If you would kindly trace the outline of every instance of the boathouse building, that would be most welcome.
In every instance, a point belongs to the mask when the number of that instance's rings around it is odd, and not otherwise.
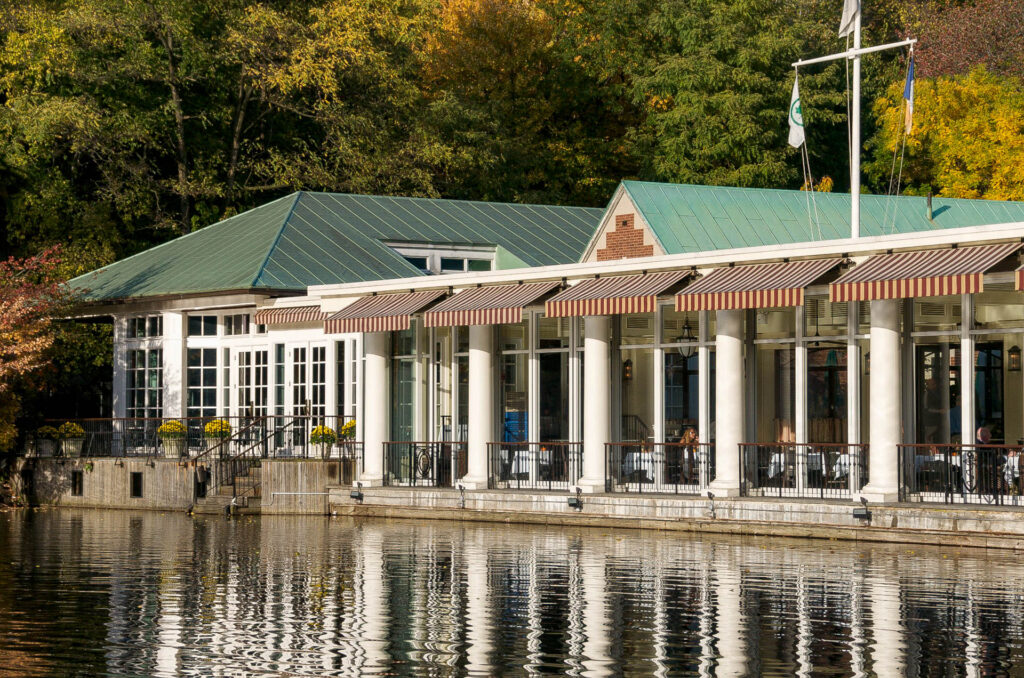
[[[861,238],[849,239],[848,194],[817,194],[811,206],[804,192],[623,181],[603,209],[297,192],[70,281],[83,298],[81,317],[109,317],[114,323],[113,419],[103,425],[106,445],[124,454],[171,449],[160,425],[178,419],[187,433],[173,453],[189,460],[208,454],[209,422],[224,420],[218,457],[359,457],[345,484],[537,491],[799,497],[970,502],[1021,495],[1016,449],[1024,440],[1024,295],[1024,203],[863,195]]]

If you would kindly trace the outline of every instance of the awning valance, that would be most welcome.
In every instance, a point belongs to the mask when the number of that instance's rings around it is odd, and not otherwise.
[[[680,311],[722,310],[796,306],[803,305],[805,288],[842,262],[838,259],[818,260],[747,265],[716,269],[701,279],[692,283],[676,295],[676,309]]]
[[[263,308],[257,310],[254,316],[254,323],[258,325],[277,325],[299,323],[319,322],[325,320],[329,314],[323,313],[320,306],[299,306],[297,307]]]
[[[545,312],[548,317],[574,317],[592,315],[608,315],[630,313],[646,313],[655,311],[658,295],[664,293],[691,274],[689,270],[587,279],[559,293],[546,302]]]
[[[443,290],[378,295],[360,298],[349,306],[325,319],[325,332],[329,334],[360,332],[373,332],[396,331],[408,329],[411,324],[410,316],[445,294]]]
[[[1024,290],[1024,266],[1015,271],[1015,286],[1017,290]]]
[[[424,314],[424,323],[426,327],[521,323],[524,308],[558,286],[559,282],[542,282],[537,283],[498,285],[469,289],[458,293],[440,303]]]
[[[952,295],[981,292],[983,288],[983,274],[1022,247],[1019,242],[1002,244],[962,247],[948,249],[916,251],[876,255],[849,271],[830,285],[830,300],[837,302]]]

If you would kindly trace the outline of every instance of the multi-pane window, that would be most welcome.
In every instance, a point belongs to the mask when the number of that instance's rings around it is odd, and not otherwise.
[[[152,316],[134,317],[128,318],[127,338],[131,339],[140,338],[158,338],[162,336],[163,332],[163,319],[161,315]]]
[[[162,349],[129,349],[127,355],[127,402],[126,413],[129,418],[160,418],[162,414]]]
[[[254,351],[243,351],[238,354],[237,376],[237,405],[239,414],[260,417],[265,416],[267,412],[269,366],[268,365],[268,350],[256,350]]]
[[[282,416],[285,412],[285,377],[286,373],[285,358],[285,346],[282,344],[274,344],[274,381],[275,403],[275,415]]]
[[[302,415],[306,413],[305,409],[307,402],[308,395],[307,388],[307,351],[305,347],[293,347],[292,352],[292,368],[293,372],[292,381],[293,387],[292,402],[294,415]]]
[[[248,415],[253,407],[252,390],[252,353],[248,351],[238,352],[237,377],[237,402],[238,412],[243,415]]]
[[[247,335],[249,334],[250,317],[249,314],[237,314],[224,317],[224,332],[226,336]]]
[[[338,341],[336,344],[336,414],[340,416],[344,415],[345,411],[346,393],[346,346],[344,341]]]
[[[326,414],[327,365],[325,346],[312,346],[311,351],[311,362],[310,366],[311,374],[310,390],[311,402],[311,413],[315,418],[322,419]]]
[[[254,361],[253,372],[253,395],[252,399],[255,416],[265,416],[268,412],[267,408],[268,404],[268,379],[269,375],[268,356],[268,350],[258,350],[253,352]]]
[[[217,336],[217,316],[213,315],[194,315],[188,317],[188,337],[207,336]]]
[[[217,397],[217,349],[208,349],[190,348],[187,352],[187,417],[211,417],[216,416]]]
[[[229,348],[224,348],[222,353],[223,357],[222,366],[222,407],[226,415],[230,407],[230,395],[231,373],[230,369],[231,359],[231,352]]]

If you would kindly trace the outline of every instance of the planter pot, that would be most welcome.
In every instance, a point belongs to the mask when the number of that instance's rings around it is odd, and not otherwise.
[[[315,454],[322,459],[327,459],[330,457],[333,444],[329,443],[315,443]]]
[[[173,459],[177,459],[183,456],[185,449],[186,440],[183,438],[163,438],[161,442],[163,449],[165,458]]]
[[[56,449],[56,441],[48,439],[41,439],[37,441],[37,450],[39,457],[53,457]]]
[[[226,438],[204,438],[207,451],[218,451],[226,452],[227,450]]]
[[[69,438],[61,441],[61,451],[64,456],[70,458],[77,458],[81,456],[84,443],[84,437],[80,437],[76,438]]]

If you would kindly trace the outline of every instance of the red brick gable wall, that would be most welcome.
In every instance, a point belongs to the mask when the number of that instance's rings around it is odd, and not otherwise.
[[[598,261],[604,261],[653,256],[654,248],[652,244],[644,245],[645,236],[644,230],[635,226],[635,214],[616,216],[613,230],[606,231],[604,248],[597,250],[596,255]]]

